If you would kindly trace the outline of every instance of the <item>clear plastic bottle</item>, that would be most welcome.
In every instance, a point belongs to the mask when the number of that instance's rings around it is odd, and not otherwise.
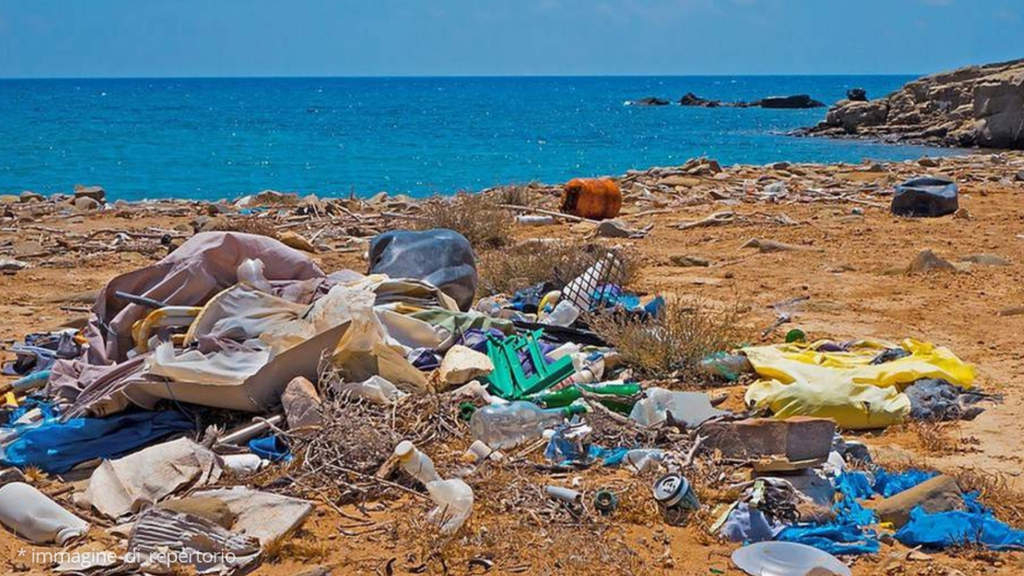
[[[474,501],[474,495],[472,490],[462,479],[435,480],[425,485],[436,506],[428,515],[428,520],[439,524],[441,532],[447,534],[456,532],[471,514]]]
[[[545,429],[554,427],[564,422],[565,412],[561,409],[544,409],[531,402],[517,401],[502,405],[489,405],[475,411],[470,421],[470,427],[474,439],[482,441],[493,449],[507,449],[529,439],[540,437]]]
[[[395,455],[405,471],[426,486],[430,482],[440,481],[441,478],[436,471],[432,460],[426,455],[416,448],[412,442],[406,440],[399,443],[394,450]]]
[[[747,358],[744,354],[730,354],[723,352],[717,352],[702,359],[700,363],[700,367],[703,372],[708,375],[723,378],[729,381],[735,381],[744,373],[753,372],[753,367]]]
[[[567,327],[573,324],[580,315],[580,311],[577,307],[567,300],[562,300],[555,306],[553,310],[542,319],[542,323],[554,326]]]
[[[62,547],[67,541],[85,534],[89,524],[66,510],[47,496],[32,486],[22,482],[13,482],[0,487],[0,522],[14,533],[36,543],[55,542]]]

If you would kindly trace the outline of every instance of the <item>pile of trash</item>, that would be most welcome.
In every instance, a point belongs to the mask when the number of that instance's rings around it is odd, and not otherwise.
[[[592,315],[618,315],[646,322],[659,316],[666,300],[629,293],[623,286],[624,262],[614,251],[601,252],[581,275],[564,283],[546,282],[509,294],[477,299],[476,255],[467,240],[451,230],[385,231],[370,242],[367,274],[347,270],[325,273],[307,255],[268,237],[235,232],[205,232],[194,235],[157,263],[111,279],[99,294],[87,324],[27,336],[3,371],[18,377],[7,389],[0,433],[0,462],[11,468],[0,474],[0,523],[25,540],[73,548],[103,529],[119,541],[117,554],[101,565],[54,566],[58,572],[108,574],[189,564],[201,573],[244,573],[303,524],[319,497],[333,506],[399,496],[433,501],[427,519],[441,536],[460,533],[485,495],[474,478],[486,467],[564,472],[594,467],[622,468],[650,481],[650,497],[669,524],[685,524],[713,503],[701,501],[688,473],[700,462],[728,464],[731,502],[719,506],[711,532],[727,540],[752,544],[737,551],[735,564],[755,575],[770,562],[806,562],[837,575],[849,570],[832,556],[877,552],[882,537],[932,549],[976,541],[997,550],[1024,547],[1024,534],[1006,526],[951,478],[914,470],[897,474],[873,465],[865,445],[842,438],[836,431],[879,428],[906,421],[974,418],[992,398],[973,389],[974,369],[943,347],[920,341],[792,342],[719,351],[701,363],[706,377],[719,383],[748,382],[744,412],[722,410],[720,397],[638,381],[616,351],[587,325]],[[553,478],[531,493],[553,503],[552,513],[578,518],[589,511],[614,518],[622,494],[611,489],[586,494]],[[81,488],[52,497],[33,486],[31,468]],[[455,441],[467,447],[454,462],[443,450]]]

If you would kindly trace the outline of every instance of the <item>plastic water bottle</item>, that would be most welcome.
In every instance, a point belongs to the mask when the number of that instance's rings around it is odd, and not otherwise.
[[[566,300],[561,300],[547,316],[543,318],[542,323],[555,326],[567,327],[573,324],[580,315],[580,310],[570,302]]]
[[[436,471],[432,460],[426,455],[416,448],[412,442],[406,440],[399,443],[394,450],[394,454],[398,459],[404,470],[423,484],[427,485],[432,482],[440,481],[441,478]]]
[[[470,427],[474,440],[480,440],[494,449],[507,449],[527,440],[540,437],[545,429],[554,427],[563,423],[565,412],[561,409],[544,409],[531,402],[517,401],[502,405],[489,405],[475,411],[470,421]]]
[[[436,506],[428,515],[428,520],[440,524],[440,532],[447,534],[457,531],[471,514],[474,500],[473,490],[461,479],[431,481],[425,485]]]
[[[730,354],[723,352],[717,352],[702,359],[700,363],[700,367],[703,372],[708,375],[723,378],[729,381],[736,381],[741,374],[755,371],[747,358],[744,354]]]
[[[0,522],[14,533],[36,543],[55,542],[62,546],[68,541],[86,533],[88,526],[86,522],[66,510],[47,496],[32,486],[22,482],[13,482],[0,487]]]

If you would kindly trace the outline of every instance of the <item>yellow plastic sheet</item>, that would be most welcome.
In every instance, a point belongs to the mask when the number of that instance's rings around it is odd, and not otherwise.
[[[768,408],[779,418],[800,415],[833,418],[841,428],[854,429],[882,428],[900,422],[910,413],[910,400],[902,391],[905,386],[921,378],[940,378],[965,388],[970,388],[974,380],[974,367],[960,360],[947,348],[911,339],[905,339],[900,346],[911,355],[899,359],[875,365],[869,362],[885,349],[896,345],[876,340],[861,340],[844,352],[820,352],[816,350],[823,342],[751,347],[742,349],[761,379],[748,388],[745,399],[748,406],[759,409]]]

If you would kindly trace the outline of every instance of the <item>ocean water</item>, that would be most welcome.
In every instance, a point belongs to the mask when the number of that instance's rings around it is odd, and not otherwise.
[[[560,77],[176,79],[0,80],[0,193],[70,191],[76,183],[104,185],[110,198],[132,199],[170,197],[208,199],[231,198],[269,188],[325,196],[370,195],[380,191],[421,195],[480,189],[497,184],[529,181],[560,182],[572,177],[618,174],[632,168],[679,164],[702,154],[726,163],[767,163],[777,161],[858,162],[865,158],[897,160],[945,152],[921,147],[786,136],[783,132],[823,120],[826,109],[794,110],[624,106],[626,100],[656,95],[674,101],[687,92],[722,100],[754,100],[765,96],[807,93],[828,104],[844,97],[848,87],[864,87],[873,98],[902,87],[912,76],[751,76],[743,77]]]

